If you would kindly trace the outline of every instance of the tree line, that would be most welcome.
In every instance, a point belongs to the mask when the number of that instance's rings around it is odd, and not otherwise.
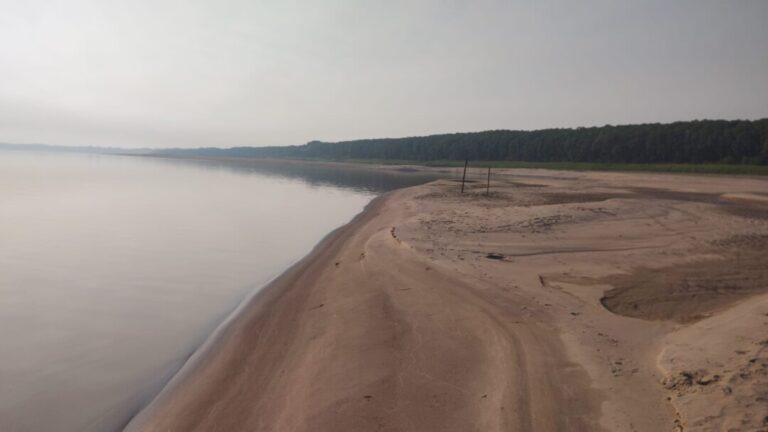
[[[714,163],[768,165],[768,119],[754,120],[703,120],[668,123],[549,129],[530,131],[496,130],[478,132],[445,134],[417,137],[366,139],[337,142],[312,141],[304,145],[280,147],[238,147],[226,149],[213,148],[160,150],[156,153],[173,155],[294,158],[342,160],[367,159],[423,161],[468,159],[494,161],[557,162],[651,163]]]

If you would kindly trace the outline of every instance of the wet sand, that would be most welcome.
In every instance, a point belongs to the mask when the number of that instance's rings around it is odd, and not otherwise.
[[[541,170],[495,171],[489,196],[481,182],[471,183],[463,195],[455,181],[441,181],[389,193],[375,200],[354,221],[329,236],[310,254],[250,301],[178,380],[128,426],[128,430],[155,431],[347,431],[370,430],[393,431],[568,431],[760,430],[768,412],[768,259],[764,254],[768,237],[768,179],[709,176],[561,172]]]

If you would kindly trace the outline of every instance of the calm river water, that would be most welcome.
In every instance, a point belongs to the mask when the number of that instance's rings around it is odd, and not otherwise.
[[[148,402],[225,317],[246,297],[307,253],[327,233],[354,217],[377,193],[433,180],[431,175],[299,164],[202,161],[55,153],[0,151],[0,422],[0,431],[117,431]]]

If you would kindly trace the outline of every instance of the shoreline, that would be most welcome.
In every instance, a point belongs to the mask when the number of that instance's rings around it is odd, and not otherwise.
[[[486,170],[489,165],[495,170],[512,171],[541,170],[561,172],[584,173],[614,173],[659,175],[708,176],[724,178],[731,177],[761,179],[765,179],[768,174],[768,168],[763,169],[763,165],[717,164],[698,164],[694,163],[684,164],[598,163],[576,162],[521,162],[498,160],[476,160],[470,162],[469,168]],[[242,156],[204,156],[161,154],[123,154],[123,156],[131,156],[155,158],[218,161],[246,164],[251,163],[263,163],[346,167],[351,168],[398,172],[444,172],[463,168],[463,163],[459,160],[446,160],[436,164],[427,164],[431,161],[412,161],[376,159],[370,160],[361,159],[351,160],[312,159]]]
[[[763,200],[748,200],[767,185],[765,179],[693,177],[672,194],[667,176],[595,173],[520,172],[508,169],[493,181],[494,193],[485,197],[483,186],[469,184],[468,194],[457,194],[455,183],[442,181],[391,192],[375,199],[349,223],[330,234],[305,257],[241,305],[193,363],[128,424],[127,431],[267,429],[272,430],[564,430],[700,430],[715,425],[751,424],[762,420],[759,410],[742,404],[766,378],[758,369],[745,380],[743,361],[766,355],[757,339],[730,340],[726,349],[709,342],[723,340],[733,328],[759,336],[760,314],[768,313],[768,297],[760,284],[768,278],[760,252],[768,235],[768,211]],[[712,265],[714,257],[739,267],[748,284],[726,296],[706,298],[707,283],[698,297],[686,297],[685,286],[675,283],[707,271],[713,279],[728,277],[728,267]],[[658,284],[643,285],[654,272],[668,275],[669,294],[653,291]],[[722,204],[735,192],[741,201],[737,209]],[[703,415],[714,406],[729,415]],[[610,291],[612,312],[602,303]],[[711,322],[729,322],[713,328]]]
[[[416,186],[392,192],[376,198],[348,224],[327,236],[310,254],[290,268],[257,294],[232,319],[221,332],[213,337],[213,341],[194,363],[166,389],[149,406],[127,425],[125,431],[166,430],[167,425],[158,425],[157,421],[171,420],[170,430],[208,430],[212,427],[216,428],[222,419],[213,420],[216,425],[208,424],[210,413],[200,413],[214,408],[205,400],[218,406],[220,398],[231,399],[216,392],[222,381],[231,381],[223,387],[232,386],[232,380],[219,374],[228,375],[232,361],[241,356],[232,353],[240,344],[235,342],[249,336],[243,334],[243,328],[261,324],[271,327],[269,320],[286,320],[285,315],[279,315],[272,310],[282,303],[290,301],[297,302],[302,309],[299,314],[321,309],[326,303],[313,304],[307,299],[313,294],[311,290],[319,288],[317,283],[305,288],[300,283],[308,278],[313,279],[320,268],[339,267],[338,254],[348,252],[350,242],[373,223],[377,223],[377,218],[383,207],[393,200],[397,202],[397,195],[418,192],[420,187]],[[515,403],[525,407],[525,413],[511,413],[510,417],[499,423],[494,414],[486,413],[484,422],[504,424],[513,421],[525,430],[532,428],[534,423],[543,422],[551,426],[546,429],[560,429],[566,425],[574,426],[574,420],[565,417],[559,419],[533,414],[539,407],[530,407],[529,397],[540,390],[528,387],[529,374],[538,376],[549,383],[543,395],[536,397],[546,404],[568,405],[573,418],[584,417],[576,422],[579,426],[572,430],[592,430],[596,424],[595,420],[582,415],[586,411],[597,409],[597,397],[584,398],[558,394],[550,394],[554,388],[563,383],[551,381],[543,370],[531,371],[529,366],[512,372],[511,379],[526,389],[526,394],[499,395],[504,399],[511,396],[516,399]],[[557,364],[564,369],[561,375],[587,392],[589,387],[585,374],[569,369],[573,366],[561,355],[551,358],[557,348],[550,342],[542,343],[542,352],[536,354],[539,361],[549,364]],[[420,430],[451,430],[452,421],[446,422],[433,414]],[[557,335],[546,328],[530,328],[520,335],[524,339],[536,340],[546,333],[551,338]],[[525,356],[524,342],[513,335],[509,349],[522,351],[506,353],[515,357]],[[203,398],[191,403],[196,406],[191,410],[178,404],[178,399],[192,394],[192,399]],[[394,232],[378,226],[374,230],[377,234],[394,239],[397,244],[401,243]],[[341,429],[351,430],[372,425],[369,421],[360,422],[351,418],[351,424]],[[460,374],[465,365],[448,365],[447,375],[454,376]],[[229,418],[230,424],[222,430],[244,427],[240,419]],[[438,388],[445,386],[440,379],[419,371],[429,381],[435,381]],[[453,291],[453,302],[462,302],[466,300],[460,291]],[[213,391],[207,390],[199,392],[193,389],[199,385],[214,386]],[[282,363],[270,363],[264,368],[274,370],[282,368]],[[294,334],[293,324],[275,326]],[[366,266],[362,261],[367,260],[367,250],[358,257],[361,267]],[[326,428],[337,428],[338,421],[329,419]],[[181,409],[185,414],[168,416],[166,412]],[[482,319],[481,326],[496,325],[492,320]],[[247,400],[237,397],[230,402],[251,404]],[[496,376],[485,376],[486,383],[493,385]],[[460,388],[450,384],[456,394],[465,393]],[[456,409],[465,404],[466,400],[456,400]],[[374,395],[363,395],[362,399],[366,404]],[[369,233],[363,232],[363,243],[367,243]],[[271,357],[275,348],[269,348],[265,355]],[[455,418],[466,417],[464,423],[474,417],[460,415]],[[422,346],[426,342],[419,337],[417,345]],[[472,382],[475,376],[467,376],[467,384]],[[441,282],[447,283],[446,275],[441,275]],[[384,320],[389,321],[389,312],[385,312]],[[478,395],[481,402],[488,395]],[[268,373],[270,379],[278,374]],[[510,390],[501,388],[501,394]],[[215,379],[209,380],[211,375],[216,375]],[[439,429],[433,428],[443,422]],[[432,331],[442,332],[437,327]],[[521,365],[526,361],[519,359]],[[362,324],[349,322],[350,325]],[[437,347],[444,351],[446,347]],[[284,426],[277,426],[278,431]],[[350,347],[354,351],[358,350],[354,347]],[[415,389],[420,393],[423,389]]]
[[[230,330],[232,326],[248,308],[261,301],[266,302],[277,294],[270,291],[278,290],[285,284],[284,279],[290,279],[291,273],[300,272],[305,267],[318,255],[322,254],[326,247],[334,243],[349,230],[354,230],[355,224],[359,224],[369,210],[380,203],[390,193],[384,193],[373,198],[365,207],[348,222],[330,232],[325,236],[303,257],[299,259],[269,281],[246,296],[215,328],[184,362],[177,372],[165,383],[160,391],[138,412],[127,422],[123,429],[127,431],[136,430],[151,414],[153,409],[172,393],[182,381],[195,372],[215,350],[217,346]]]

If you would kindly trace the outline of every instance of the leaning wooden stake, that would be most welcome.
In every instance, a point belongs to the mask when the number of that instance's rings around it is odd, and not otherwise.
[[[486,195],[489,195],[490,182],[491,172],[491,168],[489,164],[488,169],[487,180],[487,184]]]
[[[463,172],[461,188],[461,193],[465,192],[464,191],[464,187],[466,175],[466,172],[468,163],[468,159],[465,159],[465,163]]]

